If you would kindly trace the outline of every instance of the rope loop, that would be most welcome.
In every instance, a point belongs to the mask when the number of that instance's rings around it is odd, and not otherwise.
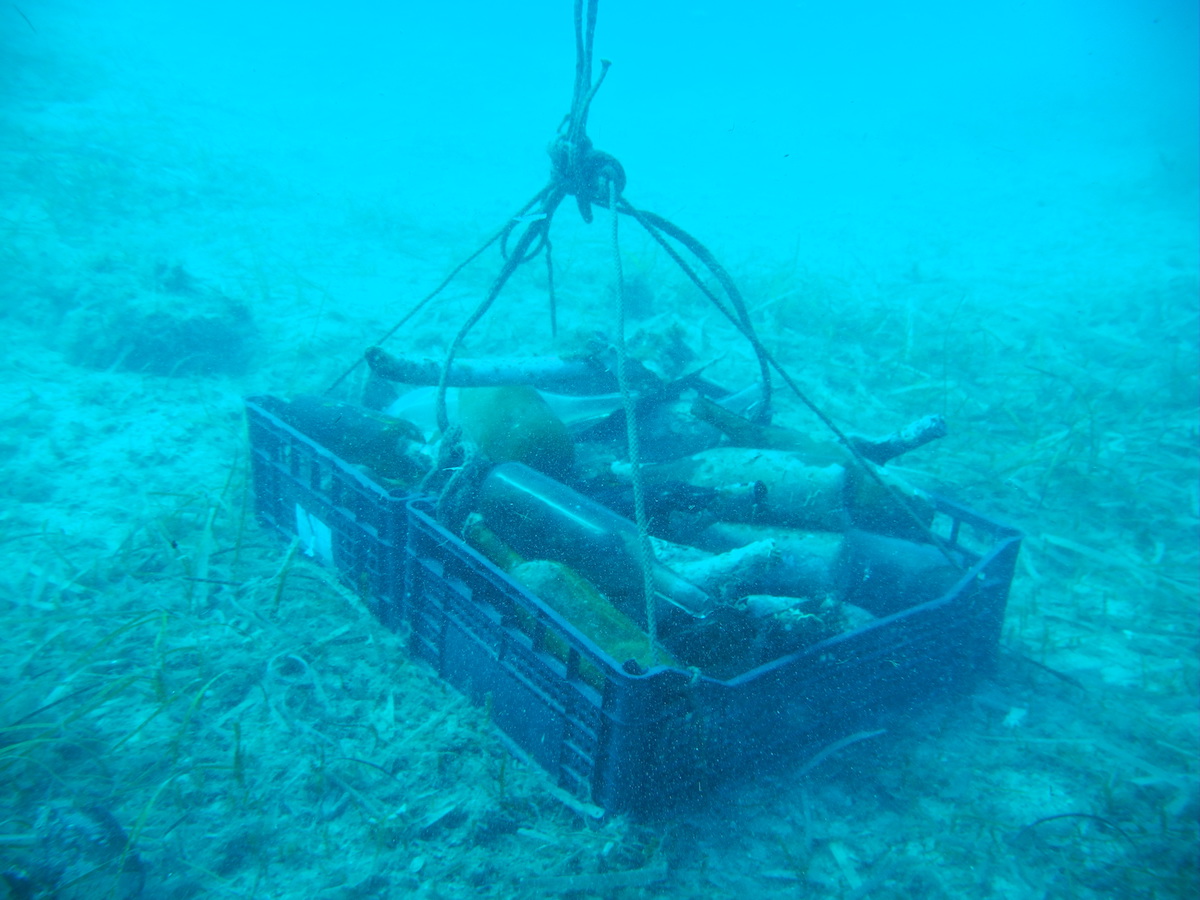
[[[531,230],[536,228],[539,232],[535,241],[523,255],[516,261],[518,265],[529,261],[537,257],[547,245],[549,230],[547,222],[549,215],[544,210],[532,213],[521,214],[510,219],[501,235],[500,242],[500,251],[503,259],[507,261],[510,257],[509,242],[514,232],[520,227]]]
[[[591,224],[593,220],[592,205],[607,207],[609,202],[609,184],[615,186],[617,195],[622,195],[626,185],[626,175],[623,167],[617,158],[609,153],[595,149],[586,134],[576,142],[560,135],[553,140],[548,148],[552,169],[552,182],[560,185],[564,193],[575,196],[581,216],[586,223]]]

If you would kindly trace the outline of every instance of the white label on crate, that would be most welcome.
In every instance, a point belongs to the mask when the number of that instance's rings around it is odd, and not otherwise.
[[[320,520],[306,511],[302,506],[296,503],[296,526],[297,534],[304,552],[307,556],[315,558],[333,568],[334,562],[331,529]]]

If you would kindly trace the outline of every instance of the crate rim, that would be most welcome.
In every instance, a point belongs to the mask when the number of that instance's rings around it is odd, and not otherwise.
[[[413,491],[400,488],[389,488],[381,484],[362,467],[348,462],[338,455],[284,421],[263,402],[280,399],[270,395],[258,395],[245,399],[245,406],[256,413],[269,419],[272,426],[286,432],[289,436],[305,445],[319,456],[335,465],[344,473],[354,479],[359,486],[380,497],[392,500],[402,500],[413,496]]]

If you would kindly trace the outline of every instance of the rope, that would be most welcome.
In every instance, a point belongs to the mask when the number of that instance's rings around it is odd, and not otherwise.
[[[965,567],[961,559],[955,556],[950,545],[931,529],[907,500],[892,485],[888,484],[868,462],[856,445],[802,389],[762,343],[750,323],[740,296],[729,295],[736,308],[732,312],[703,281],[695,271],[667,241],[660,230],[666,231],[686,246],[721,280],[706,260],[716,261],[701,244],[677,226],[654,214],[637,210],[622,199],[620,211],[632,216],[667,253],[694,284],[752,345],[761,364],[766,363],[778,373],[784,382],[804,405],[812,411],[846,449],[860,469],[880,488],[914,521],[929,540],[956,569],[963,571]],[[764,382],[764,396],[769,382]],[[702,250],[703,254],[697,252],[695,248]]]
[[[599,86],[599,81],[594,87],[591,82],[594,36],[599,0],[588,0],[586,26],[583,17],[582,0],[574,0],[574,20],[576,44],[576,68],[567,138],[577,144],[586,139],[586,120],[590,102]]]
[[[626,429],[635,514],[638,536],[638,557],[643,576],[643,586],[646,616],[646,629],[653,664],[658,662],[656,606],[653,572],[654,557],[650,541],[643,480],[640,465],[640,443],[634,396],[630,389],[627,368],[627,349],[625,339],[626,306],[623,284],[623,268],[620,254],[618,192],[616,184],[610,181],[608,185],[614,284],[617,296],[616,346],[617,352],[617,377],[626,420]]]
[[[584,222],[592,223],[591,205],[608,205],[608,185],[615,185],[618,197],[627,182],[623,167],[613,155],[594,149],[585,132],[589,108],[611,64],[604,59],[599,79],[592,83],[593,43],[599,0],[588,0],[585,16],[582,0],[575,0],[576,68],[571,108],[548,150],[552,165],[550,180],[473,253],[457,265],[436,288],[418,302],[372,346],[382,345],[443,291],[463,269],[499,240],[504,264],[491,289],[454,338],[448,350],[438,388],[436,407],[438,426],[444,433],[448,425],[445,407],[446,380],[454,358],[467,334],[489,309],[517,267],[546,250],[550,296],[551,332],[557,334],[557,317],[549,234],[553,216],[565,195],[574,196]],[[327,395],[340,386],[364,360],[360,356],[326,390]],[[526,226],[510,251],[509,242],[519,225]]]
[[[554,212],[565,196],[561,189],[554,189],[544,203],[546,216],[531,222],[514,247],[514,251],[505,262],[487,295],[463,324],[448,348],[447,355],[441,371],[436,398],[436,416],[439,429],[444,433],[450,428],[446,407],[446,392],[448,377],[455,355],[468,333],[490,308],[509,279],[523,261],[530,245],[537,241],[547,231]]]
[[[552,245],[548,235],[545,240],[545,252],[546,266],[547,288],[551,333],[552,338],[557,337],[557,313],[552,254]]]
[[[430,302],[471,262],[498,240],[504,263],[485,298],[468,317],[450,344],[440,375],[436,400],[437,423],[444,435],[450,427],[446,409],[446,388],[453,361],[467,335],[491,307],[518,266],[546,251],[552,334],[557,332],[557,318],[550,236],[553,217],[565,196],[573,195],[584,222],[593,222],[592,205],[608,208],[611,214],[613,261],[618,308],[617,327],[618,379],[626,412],[630,460],[634,476],[634,497],[645,583],[648,631],[652,648],[655,644],[654,597],[650,549],[638,463],[639,446],[634,405],[626,376],[627,356],[624,337],[625,305],[617,223],[621,214],[632,216],[663,249],[718,310],[750,344],[758,360],[763,393],[762,414],[769,409],[772,369],[845,447],[857,465],[911,517],[946,558],[959,569],[963,568],[947,543],[931,530],[906,500],[879,476],[844,432],[801,389],[757,337],[744,300],[731,277],[705,246],[683,229],[653,213],[635,208],[622,197],[626,184],[625,170],[613,155],[595,149],[585,131],[590,107],[609,69],[610,62],[602,59],[600,76],[592,82],[594,36],[599,0],[574,0],[576,64],[571,106],[548,150],[552,165],[550,181],[489,239],[458,266],[375,344],[382,344]],[[669,241],[669,237],[690,252],[720,285],[730,305],[721,300]],[[339,386],[362,361],[361,357],[331,385],[327,392]],[[508,243],[520,224],[526,226],[509,251]]]
[[[436,415],[439,429],[444,433],[449,426],[445,395],[448,377],[453,360],[466,336],[488,311],[515,270],[545,249],[549,258],[549,233],[554,214],[567,194],[574,196],[584,222],[592,223],[591,204],[606,205],[624,190],[626,179],[623,166],[610,154],[595,150],[586,134],[586,123],[590,105],[602,83],[610,65],[605,59],[599,78],[592,84],[592,57],[595,26],[599,0],[588,0],[585,19],[582,0],[576,0],[574,7],[576,42],[576,70],[571,109],[559,134],[549,147],[552,166],[550,181],[500,232],[501,248],[505,261],[488,294],[468,318],[450,344],[440,377],[436,400]],[[527,224],[510,253],[506,243],[518,224]],[[551,327],[556,332],[557,326],[551,269]]]
[[[500,247],[502,259],[509,259],[508,240],[518,225],[537,222],[548,217],[543,206],[553,186],[552,182],[545,187],[523,208],[514,216],[509,219],[502,231]],[[536,257],[544,244],[545,237],[526,251],[522,258],[517,261],[523,263]],[[542,233],[548,236],[548,230]],[[538,208],[539,204],[543,204],[542,208]]]
[[[763,394],[761,411],[769,410],[771,396],[770,357],[765,348],[758,339],[743,298],[732,278],[706,247],[686,231],[668,220],[651,212],[638,210],[622,199],[621,211],[635,218],[672,257],[690,279],[699,286],[709,299],[751,344],[759,363]],[[683,259],[668,246],[656,231],[665,232],[689,250],[708,270],[721,286],[733,307],[732,314],[720,301],[713,292],[707,289]]]
[[[544,189],[524,205],[518,213],[490,237],[470,255],[459,263],[434,289],[416,304],[376,342],[371,346],[378,346],[389,339],[449,285],[461,271],[500,239],[501,242],[512,229],[516,220],[542,196]],[[364,360],[366,356],[360,356],[326,389],[325,394],[330,394],[346,380]]]

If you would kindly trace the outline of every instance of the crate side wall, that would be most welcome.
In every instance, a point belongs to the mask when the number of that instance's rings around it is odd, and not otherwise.
[[[340,578],[384,621],[393,625],[399,618],[398,602],[402,599],[407,496],[394,496],[278,418],[269,408],[271,397],[259,402],[252,400],[246,403],[256,515],[260,522],[297,544],[302,553],[336,570]]]

